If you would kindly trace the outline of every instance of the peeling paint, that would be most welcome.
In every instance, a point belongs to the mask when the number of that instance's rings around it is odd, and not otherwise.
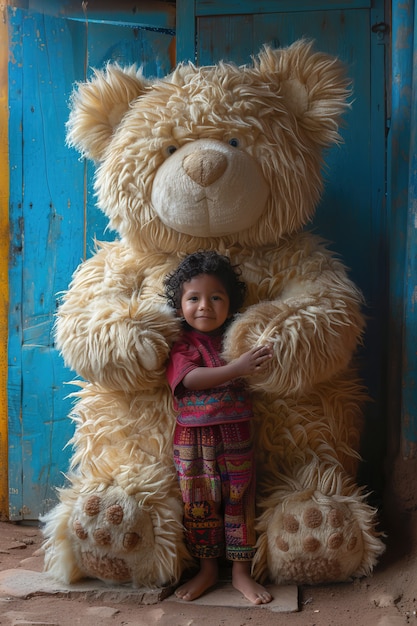
[[[6,9],[3,4],[2,11],[2,18],[0,22],[0,239],[1,243],[0,248],[0,394],[0,519],[8,519],[8,425],[7,402],[7,354],[8,332],[8,311],[9,297],[8,284],[9,224],[8,214],[9,208],[9,175],[8,114],[8,27],[6,19]]]
[[[412,292],[411,303],[413,308],[417,301],[417,286],[415,286]]]

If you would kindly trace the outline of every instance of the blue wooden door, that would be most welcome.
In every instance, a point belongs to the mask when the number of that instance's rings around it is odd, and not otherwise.
[[[352,107],[345,117],[346,125],[340,130],[345,143],[328,153],[325,192],[314,220],[314,229],[330,241],[332,250],[341,255],[350,270],[350,275],[365,293],[368,322],[365,347],[361,356],[362,373],[374,401],[367,406],[363,454],[367,461],[363,469],[363,480],[377,490],[381,487],[381,466],[385,443],[386,382],[385,378],[388,312],[388,276],[386,264],[386,156],[385,46],[388,42],[383,0],[252,0],[247,2],[235,0],[177,0],[177,59],[192,59],[199,65],[210,64],[222,59],[243,63],[250,62],[252,56],[265,42],[284,47],[300,37],[314,39],[316,48],[338,56],[346,65],[353,86]]]
[[[144,16],[153,29],[138,28],[139,19],[132,12],[88,15],[72,13],[66,17],[9,8],[10,56],[9,72],[10,138],[10,220],[11,234],[8,392],[9,402],[9,504],[10,520],[36,519],[56,501],[55,488],[63,484],[63,473],[67,468],[71,450],[65,447],[74,430],[68,416],[72,401],[67,397],[75,388],[65,383],[74,377],[65,367],[53,344],[53,323],[60,292],[67,288],[74,269],[93,250],[95,237],[100,240],[111,238],[113,233],[105,232],[106,220],[95,207],[91,183],[92,174],[76,153],[65,146],[65,125],[68,115],[68,99],[76,80],[84,80],[92,67],[101,67],[110,60],[125,64],[138,63],[148,75],[161,76],[170,71],[173,38],[172,23],[175,15],[166,11]],[[66,3],[52,3],[56,12]],[[39,2],[38,6],[52,6],[50,2]]]
[[[265,42],[283,46],[302,36],[316,39],[316,47],[338,55],[344,60],[353,79],[354,103],[346,118],[345,145],[329,153],[326,191],[313,226],[333,243],[332,247],[342,255],[367,298],[369,320],[365,351],[362,357],[364,374],[376,402],[367,409],[368,432],[373,434],[372,445],[366,446],[368,475],[364,479],[377,489],[384,436],[381,421],[384,406],[383,363],[386,299],[384,255],[385,233],[385,161],[384,30],[383,0],[348,0],[294,0],[242,1],[176,0],[176,21],[171,2],[122,3],[118,10],[105,15],[97,2],[93,13],[85,14],[81,8],[65,10],[75,3],[54,3],[38,1],[37,6],[48,6],[49,14],[18,9],[9,10],[11,57],[9,74],[10,106],[10,221],[12,230],[10,276],[9,363],[10,519],[36,519],[55,502],[55,487],[61,485],[71,451],[65,445],[73,431],[67,416],[72,402],[66,397],[74,388],[65,384],[73,375],[64,368],[53,344],[53,322],[60,291],[67,288],[73,269],[93,250],[94,240],[112,237],[105,229],[106,220],[94,206],[90,168],[65,146],[65,124],[68,114],[67,101],[75,80],[84,80],[92,67],[101,67],[109,60],[142,64],[148,76],[164,76],[174,63],[174,28],[177,41],[177,60],[191,58],[199,64],[212,63],[222,58],[246,64]],[[136,12],[121,7],[133,4]],[[50,15],[53,4],[56,15]]]

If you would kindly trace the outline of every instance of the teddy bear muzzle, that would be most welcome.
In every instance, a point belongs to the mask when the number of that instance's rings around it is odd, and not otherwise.
[[[266,208],[269,190],[260,167],[255,159],[246,152],[219,141],[201,139],[184,145],[177,150],[159,167],[154,179],[151,198],[153,207],[163,223],[176,231],[193,236],[202,237],[217,237],[245,230],[255,224]]]

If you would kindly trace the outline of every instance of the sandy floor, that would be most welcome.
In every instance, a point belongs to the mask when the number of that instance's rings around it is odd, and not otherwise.
[[[372,577],[343,584],[299,588],[299,613],[276,614],[257,608],[238,608],[204,607],[165,600],[150,606],[139,605],[133,602],[123,603],[44,595],[20,599],[0,595],[0,624],[17,626],[21,624],[49,626],[53,625],[68,626],[96,624],[122,626],[190,626],[203,624],[207,626],[273,626],[277,624],[288,626],[395,626],[403,624],[417,624],[417,550],[407,537],[405,549],[398,532],[394,532],[394,537],[399,541],[389,540],[387,552]],[[0,570],[19,568],[41,572],[43,565],[41,546],[42,538],[40,530],[34,526],[0,523]],[[412,511],[403,527],[417,529],[417,516]]]

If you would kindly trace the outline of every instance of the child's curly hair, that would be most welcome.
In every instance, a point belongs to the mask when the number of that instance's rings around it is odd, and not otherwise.
[[[238,266],[233,266],[228,258],[213,251],[199,251],[189,255],[183,259],[175,271],[166,276],[164,280],[165,296],[170,306],[177,310],[181,308],[181,301],[183,284],[189,281],[194,277],[203,274],[215,275],[220,281],[229,295],[230,303],[229,315],[235,315],[243,305],[246,294],[247,288],[245,283],[239,279],[240,273]]]

